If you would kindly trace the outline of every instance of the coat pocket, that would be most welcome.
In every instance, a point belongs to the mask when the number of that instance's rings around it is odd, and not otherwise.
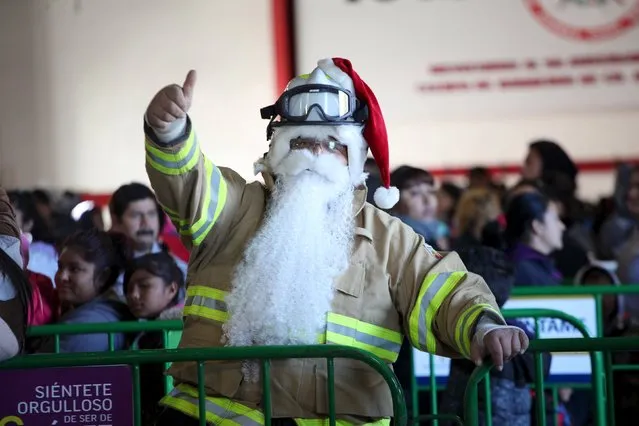
[[[357,361],[343,359],[345,360],[335,360],[335,376],[334,390],[336,415],[352,415],[370,417],[387,417],[392,416],[393,412],[392,400],[389,387],[381,375],[376,371],[367,365]],[[316,366],[315,374],[316,382],[316,413],[329,416],[328,377],[326,366],[321,364]]]

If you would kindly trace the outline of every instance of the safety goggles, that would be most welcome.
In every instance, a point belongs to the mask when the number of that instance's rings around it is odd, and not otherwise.
[[[288,125],[333,125],[363,123],[367,117],[367,109],[351,92],[335,86],[319,84],[309,84],[296,87],[286,91],[282,94],[275,104],[262,108],[261,113],[262,118],[271,120],[267,129],[267,140],[271,137],[273,127]],[[279,121],[274,120],[279,116]]]

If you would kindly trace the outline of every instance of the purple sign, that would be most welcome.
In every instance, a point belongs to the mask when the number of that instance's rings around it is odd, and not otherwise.
[[[131,368],[125,364],[114,366],[100,366],[57,368],[45,368],[29,370],[0,370],[0,383],[2,383],[3,395],[0,399],[0,426],[133,426],[133,398]]]

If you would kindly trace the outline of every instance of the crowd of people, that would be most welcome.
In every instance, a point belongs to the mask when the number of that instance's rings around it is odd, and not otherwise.
[[[639,169],[620,164],[614,195],[593,205],[580,201],[576,195],[577,168],[558,144],[547,140],[531,143],[520,182],[507,189],[495,182],[485,169],[475,168],[469,174],[466,189],[447,181],[437,182],[428,171],[407,165],[396,168],[391,175],[392,184],[400,190],[400,202],[389,212],[410,226],[437,250],[458,252],[468,269],[484,277],[500,305],[505,304],[514,286],[595,285],[620,285],[639,281],[639,233],[634,232],[639,213]],[[130,183],[113,192],[108,208],[112,225],[108,231],[104,229],[103,210],[95,205],[74,220],[71,210],[80,200],[77,195],[67,193],[54,203],[45,191],[8,191],[7,196],[16,219],[13,234],[20,236],[20,264],[26,271],[33,292],[28,325],[104,323],[108,322],[181,318],[185,295],[186,249],[180,244],[177,232],[163,211],[151,189],[141,183]],[[520,357],[492,379],[495,424],[529,424],[532,396],[525,386],[533,380],[532,358]],[[630,297],[616,296],[605,299],[606,335],[613,336],[635,332],[639,305]],[[461,401],[468,377],[474,366],[470,361],[455,360],[440,411],[461,413]],[[60,352],[107,351],[109,346],[107,334],[61,335]],[[133,347],[160,348],[163,342],[156,337],[115,335],[115,350]],[[29,353],[53,352],[54,339],[30,339],[25,344]],[[408,344],[398,360],[397,372],[409,391],[407,366],[409,350]],[[583,416],[584,395],[578,400],[572,424],[587,424]],[[374,192],[377,177],[374,164],[369,164],[369,195]],[[573,393],[568,389],[560,394],[568,407]],[[633,403],[634,392],[620,394]],[[517,420],[522,413],[524,422]]]

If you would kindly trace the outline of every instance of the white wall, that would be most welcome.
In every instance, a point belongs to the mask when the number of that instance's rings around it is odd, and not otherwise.
[[[182,83],[188,69],[193,68],[199,72],[192,114],[204,149],[216,163],[230,166],[247,177],[252,176],[252,162],[268,148],[265,138],[265,122],[260,119],[259,108],[272,102],[276,96],[271,31],[270,0],[244,0],[222,1],[198,0],[0,0],[0,150],[0,183],[8,187],[28,187],[36,185],[52,188],[69,188],[82,191],[109,192],[124,182],[134,180],[145,181],[142,120],[145,108],[155,92],[168,83]]]
[[[522,163],[530,140],[544,137],[558,140],[576,161],[609,160],[639,157],[639,24],[616,37],[605,40],[586,41],[562,37],[540,23],[527,7],[533,0],[322,0],[296,0],[298,71],[303,72],[314,68],[317,58],[336,56],[350,58],[355,68],[376,93],[386,118],[391,144],[392,166],[407,163],[428,168],[435,168]],[[579,6],[574,2],[538,1],[556,17],[571,26],[587,29],[611,22],[639,8],[639,2],[602,2],[603,6]],[[574,84],[508,89],[500,88],[500,80],[527,78],[545,79],[556,76],[572,78]],[[612,188],[612,174],[583,174],[580,183],[582,193],[587,196],[609,193]],[[497,71],[432,72],[436,65],[497,63],[514,62],[517,69]],[[491,90],[419,90],[447,83],[465,83],[475,88],[478,82],[488,82]],[[576,57],[618,55],[618,60],[579,66],[570,65]],[[595,84],[584,83],[582,77],[590,75],[597,79]],[[620,73],[624,81],[610,81],[610,74]],[[536,62],[536,69],[526,68],[530,61]],[[548,59],[560,61],[549,66]]]

